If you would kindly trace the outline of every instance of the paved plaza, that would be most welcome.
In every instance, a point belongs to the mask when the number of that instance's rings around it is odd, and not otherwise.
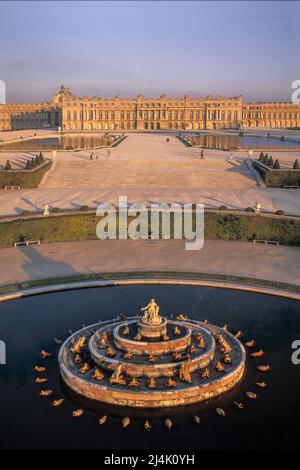
[[[129,133],[126,139],[119,146],[111,149],[111,156],[107,157],[105,149],[94,150],[99,154],[99,159],[90,160],[91,151],[67,152],[58,152],[54,166],[43,180],[39,188],[10,192],[0,190],[0,215],[9,215],[20,213],[24,210],[39,211],[46,202],[52,207],[67,208],[77,208],[83,205],[94,207],[103,202],[117,202],[119,195],[127,195],[129,202],[178,202],[203,203],[208,207],[218,207],[224,204],[233,209],[243,209],[248,206],[253,206],[257,199],[261,201],[263,210],[275,211],[280,208],[291,214],[300,214],[300,200],[298,190],[270,189],[258,185],[254,174],[245,163],[247,156],[245,151],[234,151],[234,160],[229,160],[229,152],[218,150],[205,150],[205,160],[200,157],[201,149],[184,146],[174,134],[160,133]],[[286,163],[294,161],[299,152],[270,152]],[[27,155],[0,153],[0,166],[9,157],[13,163]],[[27,135],[32,135],[34,131],[27,131]],[[50,158],[50,153],[44,152],[45,156]],[[46,134],[50,131],[39,131]],[[8,133],[3,133],[7,139]]]
[[[214,240],[206,240],[203,250],[190,252],[185,250],[184,240],[162,240],[158,241],[142,240],[103,240],[88,241],[45,244],[36,247],[14,248],[1,248],[0,253],[0,285],[6,285],[24,281],[38,280],[105,272],[144,272],[148,271],[177,272],[197,272],[248,277],[300,285],[300,250],[296,247],[261,245],[246,242]]]

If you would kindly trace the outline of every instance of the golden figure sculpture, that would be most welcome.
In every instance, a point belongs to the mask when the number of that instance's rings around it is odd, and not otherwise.
[[[85,410],[79,409],[76,410],[72,412],[72,417],[79,417],[83,415],[84,411]]]
[[[109,357],[115,357],[116,353],[114,349],[110,347],[110,348],[107,349],[106,356]]]
[[[244,409],[244,404],[240,402],[234,401],[233,400],[234,405],[239,409],[241,410]]]
[[[61,399],[55,400],[52,402],[53,407],[57,407],[61,405],[64,401],[64,400],[62,397]]]
[[[93,378],[98,381],[100,381],[104,379],[105,377],[104,373],[98,369],[96,368],[93,374],[92,373],[92,378]]]
[[[252,357],[255,358],[260,357],[264,355],[264,352],[262,350],[258,350],[260,351],[257,351],[251,354]]]
[[[123,368],[121,364],[119,364],[111,376],[109,380],[110,384],[113,384],[126,385],[126,382],[122,373],[123,372]]]
[[[180,335],[181,334],[181,330],[179,329],[177,325],[175,325],[174,330],[174,335]]]
[[[125,325],[125,326],[122,331],[122,335],[126,336],[130,335],[130,329],[128,325]]]
[[[144,424],[144,426],[145,430],[149,431],[152,427],[147,419]]]
[[[164,341],[168,341],[169,339],[169,335],[168,337],[167,333],[164,333],[162,336],[162,340]]]
[[[270,365],[262,365],[257,367],[258,370],[263,372],[267,372],[271,369]]]
[[[48,357],[52,356],[52,353],[50,353],[44,350],[43,349],[40,353],[41,358],[44,359]]]
[[[187,317],[185,315],[181,314],[177,316],[177,320],[182,321],[188,320],[187,319]]]
[[[162,323],[162,319],[159,315],[159,307],[155,300],[156,299],[151,299],[151,300],[146,307],[141,308],[141,311],[145,313],[144,314],[141,321],[143,322],[143,323],[156,325]]]
[[[261,388],[266,388],[267,387],[267,383],[263,381],[264,382],[256,382],[256,385]]]
[[[127,360],[128,360],[132,359],[133,353],[130,351],[128,351],[122,355],[123,358]]]
[[[137,378],[134,377],[129,381],[128,386],[131,387],[139,387],[140,384],[139,383],[137,379]]]
[[[81,356],[78,354],[77,353],[74,357],[74,363],[77,364],[81,363]]]
[[[196,351],[196,349],[194,345],[191,345],[188,350],[190,352],[188,353],[194,354]]]
[[[190,359],[188,359],[188,360],[182,363],[179,370],[179,379],[180,381],[184,381],[188,383],[192,383],[190,371]]]
[[[232,349],[228,342],[224,339],[223,335],[218,335],[217,338],[218,343],[222,346],[221,347],[220,351],[224,353],[229,353],[233,350]]]
[[[172,428],[173,424],[172,420],[168,418],[165,420],[165,425],[168,429],[169,430]]]
[[[216,365],[216,369],[218,372],[222,372],[224,371],[224,367],[221,363],[220,360]]]
[[[149,355],[148,358],[148,362],[151,363],[155,363],[156,361],[156,359],[154,355]]]
[[[249,391],[247,391],[246,394],[248,398],[253,399],[257,399],[257,394],[253,392]]]
[[[74,354],[78,354],[80,353],[82,348],[86,345],[86,340],[85,336],[83,336],[79,338],[73,347],[72,349],[71,347],[71,352]]]
[[[131,421],[129,417],[125,417],[122,421],[122,427],[125,428],[126,428],[130,425]]]
[[[39,394],[41,396],[46,397],[50,396],[53,392],[52,390],[41,390]]]
[[[156,386],[156,382],[154,378],[152,376],[149,381],[147,386],[148,386],[149,389],[155,389],[157,385]]]
[[[46,383],[47,381],[47,379],[45,378],[35,378],[35,383]]]
[[[83,374],[87,373],[90,369],[90,367],[88,363],[84,363],[84,364],[79,370],[80,373]]]
[[[105,424],[107,420],[107,415],[105,415],[99,419],[98,422],[100,425]]]
[[[142,336],[140,332],[138,332],[136,336],[135,335],[134,340],[139,341],[143,340],[142,339]]]
[[[232,359],[230,355],[231,354],[225,354],[224,359],[223,359],[225,364],[230,364],[232,363]]]
[[[109,334],[106,332],[104,332],[101,337],[100,343],[100,347],[101,349],[105,349],[107,347],[109,339]]]
[[[165,384],[166,386],[171,388],[175,388],[177,385],[176,381],[170,377],[169,376]]]
[[[203,379],[208,379],[210,377],[210,373],[208,368],[204,368],[206,369],[201,373],[200,377]]]
[[[46,370],[46,368],[45,367],[35,366],[34,370],[38,372],[45,372]]]
[[[174,352],[172,355],[174,360],[180,360],[182,358],[182,354],[179,352]]]

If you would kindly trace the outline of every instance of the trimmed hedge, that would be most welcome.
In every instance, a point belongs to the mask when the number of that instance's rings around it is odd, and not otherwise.
[[[205,238],[212,239],[251,241],[254,239],[259,239],[277,241],[284,245],[300,246],[300,219],[276,216],[272,217],[248,213],[230,213],[207,211],[205,214]],[[96,226],[100,218],[93,214],[82,214],[76,215],[68,214],[45,217],[26,217],[15,220],[0,222],[0,246],[12,246],[14,242],[29,240],[40,240],[44,242],[54,242],[84,240],[96,239]]]
[[[39,184],[44,175],[50,168],[52,163],[49,161],[38,167],[34,169],[30,170],[0,170],[0,188],[3,188],[5,186],[19,186],[22,188],[36,188]]]
[[[278,188],[282,188],[285,186],[300,186],[300,170],[294,169],[277,169],[265,168],[257,162],[252,162],[256,170],[257,170],[268,187]]]

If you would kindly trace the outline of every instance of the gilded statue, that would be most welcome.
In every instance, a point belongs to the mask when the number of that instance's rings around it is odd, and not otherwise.
[[[123,368],[121,364],[119,364],[111,376],[109,380],[110,384],[113,384],[126,385],[126,382],[122,373],[123,372]]]
[[[221,334],[217,336],[217,340],[221,347],[220,351],[224,353],[230,353],[232,350],[231,346],[229,344]]]
[[[190,359],[188,359],[188,360],[182,363],[179,370],[179,379],[180,381],[184,381],[188,383],[192,383],[192,381],[190,371]]]
[[[105,349],[107,347],[109,340],[109,336],[108,332],[104,332],[101,337],[100,343],[100,347],[101,349]]]
[[[146,307],[141,308],[141,311],[145,313],[144,314],[142,318],[143,323],[156,325],[161,323],[162,319],[159,315],[159,307],[155,300],[156,299],[151,299],[151,300]]]
[[[86,340],[85,336],[83,336],[79,338],[71,350],[72,353],[74,354],[78,354],[80,353],[82,348],[86,345]]]

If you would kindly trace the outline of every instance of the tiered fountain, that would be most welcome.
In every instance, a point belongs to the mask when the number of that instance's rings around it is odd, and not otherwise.
[[[64,381],[72,390],[87,398],[111,404],[133,407],[154,408],[187,405],[217,397],[234,388],[243,379],[246,357],[244,347],[238,339],[224,329],[204,322],[188,320],[181,314],[176,321],[160,316],[157,304],[153,298],[143,310],[143,317],[120,318],[92,325],[77,332],[67,339],[59,353],[59,362],[61,374]]]

